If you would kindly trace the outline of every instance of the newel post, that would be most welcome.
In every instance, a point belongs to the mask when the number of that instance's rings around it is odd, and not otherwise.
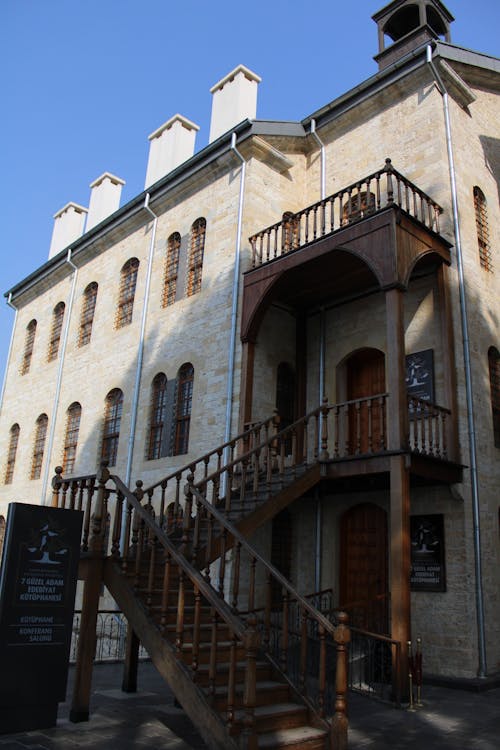
[[[248,626],[243,641],[246,665],[245,676],[243,702],[244,710],[243,729],[240,741],[241,750],[258,750],[258,736],[256,731],[255,718],[255,711],[257,699],[256,692],[257,670],[257,656],[260,645],[260,637],[257,627],[257,620],[253,615],[248,618]]]
[[[332,722],[331,737],[331,748],[335,750],[347,750],[348,746],[348,729],[347,706],[346,698],[348,686],[348,647],[351,637],[349,627],[347,626],[348,616],[345,612],[340,612],[338,616],[338,624],[334,632],[334,639],[336,646],[336,691],[335,710]]]
[[[391,205],[394,201],[394,195],[392,177],[393,168],[392,167],[392,163],[390,158],[385,158],[385,165],[384,170],[387,175],[387,203]]]
[[[329,412],[327,395],[325,395],[322,400],[321,411],[321,435],[320,439],[321,443],[319,457],[319,461],[325,461],[329,459],[328,448],[328,416]]]
[[[63,469],[60,465],[55,468],[55,474],[53,478],[51,483],[52,489],[52,499],[51,506],[57,508],[59,505],[59,494],[61,486],[63,481],[62,476]]]
[[[106,462],[102,462],[96,477],[98,485],[97,499],[91,519],[91,537],[89,543],[89,557],[87,561],[82,600],[82,610],[80,631],[78,643],[73,696],[70,713],[70,721],[75,722],[88,721],[89,711],[93,663],[96,645],[96,628],[103,573],[104,553],[104,539],[105,531],[107,496],[106,484],[110,476]]]

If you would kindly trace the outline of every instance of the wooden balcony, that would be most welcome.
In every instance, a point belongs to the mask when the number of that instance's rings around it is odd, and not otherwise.
[[[252,250],[252,267],[255,268],[295,251],[317,240],[364,219],[390,206],[397,206],[423,226],[436,234],[440,233],[439,219],[442,208],[414,184],[393,168],[391,161],[388,157],[383,169],[373,173],[329,196],[293,214],[288,214],[279,222],[258,232],[249,239]]]

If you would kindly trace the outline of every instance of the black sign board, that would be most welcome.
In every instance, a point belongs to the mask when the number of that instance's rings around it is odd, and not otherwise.
[[[83,513],[79,511],[38,506],[21,503],[12,503],[9,508],[0,582],[0,660],[2,676],[0,683],[0,733],[20,731],[53,726],[57,717],[57,704],[65,699],[69,653],[70,649]]]
[[[442,514],[432,514],[430,515],[419,515],[410,517],[411,540],[411,570],[410,583],[412,591],[428,591],[441,592],[446,590],[444,542],[444,518]]]
[[[408,395],[427,401],[434,402],[434,378],[433,349],[422,351],[406,355],[406,386]]]

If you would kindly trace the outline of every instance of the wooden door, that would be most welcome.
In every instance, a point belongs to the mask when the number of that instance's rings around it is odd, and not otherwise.
[[[344,513],[341,520],[340,569],[339,603],[341,608],[345,608],[348,612],[353,625],[378,633],[387,633],[388,623],[388,579],[387,514],[383,509],[373,503],[364,503],[355,506]]]
[[[385,359],[383,353],[375,349],[364,349],[351,356],[347,363],[347,401],[365,399],[370,396],[385,393]],[[383,441],[383,407],[376,399],[375,401],[363,401],[349,406],[349,437],[348,444],[350,453],[369,453],[381,450]]]

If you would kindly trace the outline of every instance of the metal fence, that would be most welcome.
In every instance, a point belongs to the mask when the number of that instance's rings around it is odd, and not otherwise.
[[[118,661],[124,661],[127,630],[127,620],[121,611],[113,610],[99,610],[97,618],[96,633],[97,637],[94,663]],[[81,610],[74,610],[73,625],[70,653],[70,663],[75,663],[80,632]],[[139,659],[145,659],[149,658],[144,648],[140,646]]]

